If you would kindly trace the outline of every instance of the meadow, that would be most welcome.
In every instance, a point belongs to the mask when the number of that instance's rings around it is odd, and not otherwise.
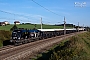
[[[19,28],[23,28],[32,29],[34,28],[39,29],[41,28],[41,25],[39,24],[21,24],[16,26]],[[63,29],[63,26],[59,26],[51,25],[44,25],[43,23],[42,28],[45,29]],[[10,24],[12,25],[0,26],[0,30],[5,30],[9,31],[14,25],[15,24]],[[71,27],[65,27],[68,28],[73,28]]]

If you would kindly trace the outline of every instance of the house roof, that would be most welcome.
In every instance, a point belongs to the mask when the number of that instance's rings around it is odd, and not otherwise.
[[[15,21],[14,23],[21,23],[19,21]]]
[[[0,22],[0,24],[5,24],[5,22]]]

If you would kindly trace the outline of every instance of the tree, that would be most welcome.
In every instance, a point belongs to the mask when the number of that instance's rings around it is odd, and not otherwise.
[[[18,28],[15,24],[10,30],[10,31],[14,31],[12,30],[18,29]]]

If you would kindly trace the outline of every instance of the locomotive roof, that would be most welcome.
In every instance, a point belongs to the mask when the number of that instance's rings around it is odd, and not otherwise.
[[[61,31],[65,29],[62,29],[39,29],[37,30],[44,31]],[[70,29],[66,29],[67,30],[77,30],[74,28]]]
[[[40,32],[40,30],[29,30],[21,29],[17,29],[12,32]]]
[[[30,32],[41,32],[38,30],[27,30]]]

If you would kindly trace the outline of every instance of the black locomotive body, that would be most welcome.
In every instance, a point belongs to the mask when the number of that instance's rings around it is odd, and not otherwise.
[[[12,33],[11,39],[10,42],[14,43],[16,45],[20,44],[21,42],[21,44],[25,43],[36,40],[36,39],[40,39],[41,37],[41,31],[37,30],[30,30],[20,29],[16,29],[18,30],[14,30]]]

